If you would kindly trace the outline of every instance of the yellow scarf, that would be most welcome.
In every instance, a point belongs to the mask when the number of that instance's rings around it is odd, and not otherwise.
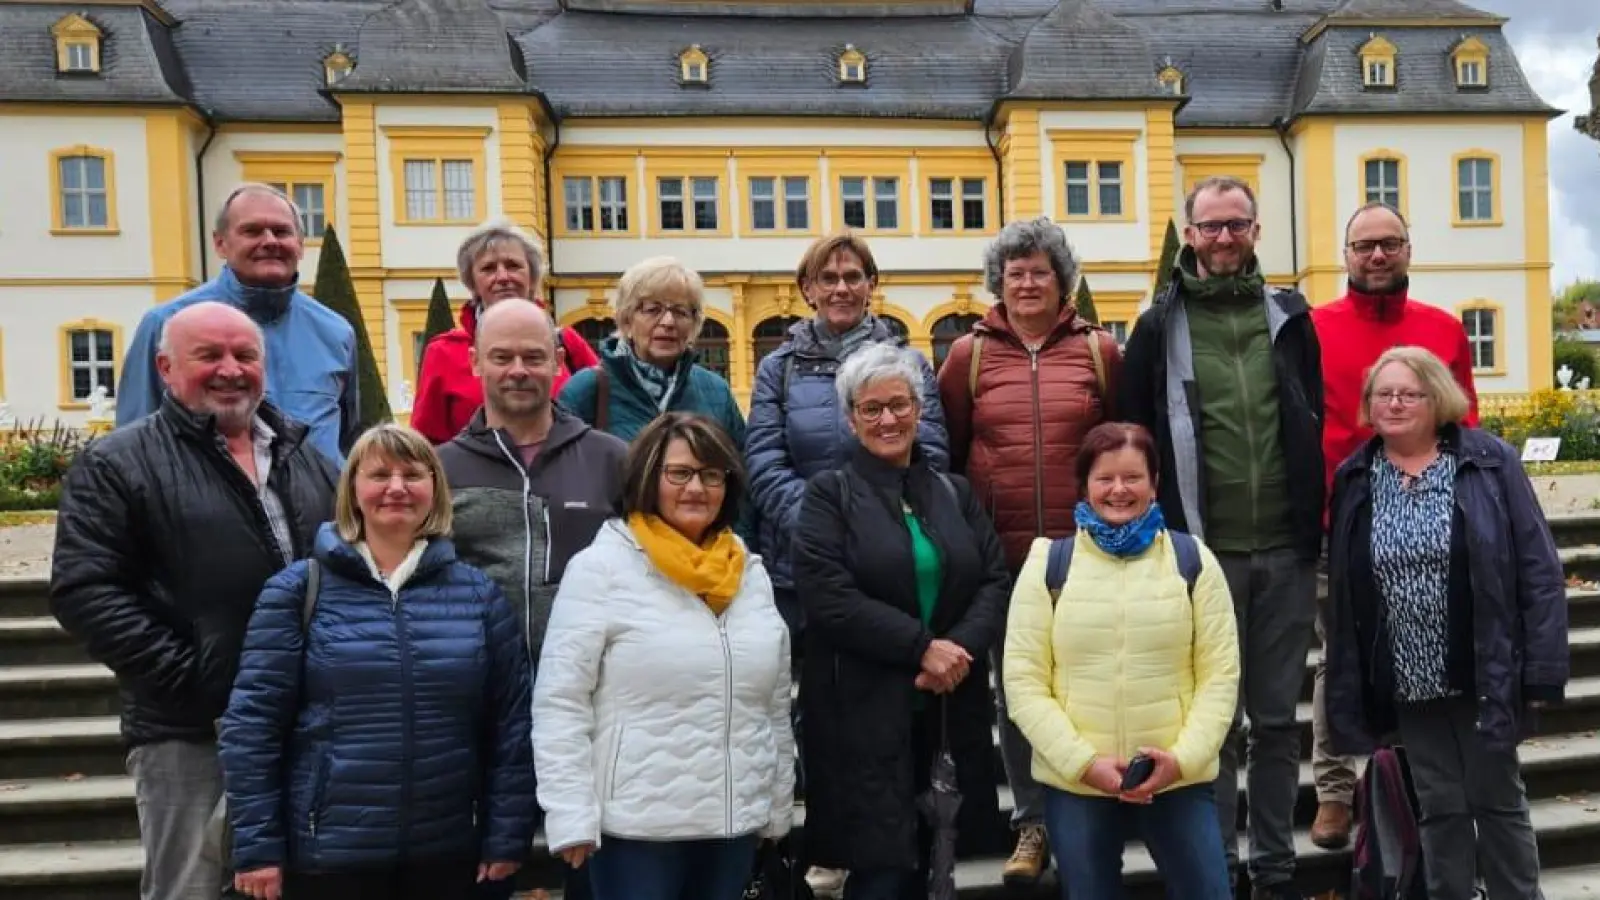
[[[655,566],[672,581],[701,598],[715,615],[721,616],[738,593],[745,565],[745,553],[741,544],[730,529],[725,529],[702,545],[694,544],[680,532],[658,517],[635,513],[628,518],[630,529]]]

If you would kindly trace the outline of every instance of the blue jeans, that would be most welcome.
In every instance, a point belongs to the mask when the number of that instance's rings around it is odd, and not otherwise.
[[[739,900],[751,878],[758,841],[755,835],[726,839],[659,841],[632,840],[606,835],[590,863],[590,879],[595,900]]]
[[[1050,848],[1056,860],[1064,897],[1074,900],[1120,900],[1124,895],[1122,868],[1126,817],[1133,816],[1166,886],[1166,896],[1172,900],[1231,900],[1232,894],[1218,822],[1212,784],[1199,784],[1159,794],[1149,806],[1128,805],[1114,798],[1082,796],[1045,787],[1045,820]]]

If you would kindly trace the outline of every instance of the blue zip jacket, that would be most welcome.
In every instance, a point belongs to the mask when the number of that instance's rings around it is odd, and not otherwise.
[[[530,675],[516,614],[486,574],[459,561],[449,539],[433,538],[396,595],[378,581],[360,553],[325,522],[316,538],[315,557],[322,567],[319,594],[309,629],[301,630],[309,563],[300,560],[269,580],[257,603],[246,635],[238,675],[221,727],[220,748],[238,872],[274,865],[309,872],[343,872],[434,859],[523,860],[538,819],[531,749]]]
[[[198,302],[213,301],[226,303],[247,313],[264,331],[266,362],[266,397],[286,415],[308,426],[311,444],[339,465],[357,435],[359,423],[357,344],[353,327],[340,315],[294,287],[263,288],[244,285],[226,265],[216,278],[169,302],[146,311],[129,346],[116,392],[116,426],[139,420],[159,409],[166,388],[156,369],[156,354],[165,323],[177,312]]]
[[[850,460],[857,443],[838,401],[835,378],[842,361],[821,345],[809,319],[791,326],[788,340],[760,362],[752,395],[745,447],[754,498],[760,520],[760,550],[777,589],[793,588],[791,572],[792,545],[807,480],[816,473],[840,469]],[[948,437],[933,368],[922,358],[922,409],[917,442],[927,462],[938,471],[949,470]],[[868,342],[906,344],[880,320],[876,322]]]

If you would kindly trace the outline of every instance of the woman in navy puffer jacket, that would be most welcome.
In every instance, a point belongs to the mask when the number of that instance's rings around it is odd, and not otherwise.
[[[512,876],[530,845],[536,818],[530,736],[530,679],[518,621],[499,590],[482,572],[458,561],[449,534],[451,504],[440,464],[426,438],[406,428],[383,424],[358,439],[340,478],[335,522],[321,527],[313,559],[296,562],[267,583],[252,617],[220,739],[238,890],[258,900],[343,900],[355,896],[449,900],[472,897],[478,883]],[[319,585],[308,599],[313,570]]]

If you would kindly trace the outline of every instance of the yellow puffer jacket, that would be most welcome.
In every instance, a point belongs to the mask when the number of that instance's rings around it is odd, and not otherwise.
[[[1035,540],[1013,590],[1004,646],[1004,683],[1010,715],[1033,747],[1033,776],[1041,782],[1072,793],[1103,796],[1080,780],[1097,754],[1126,760],[1142,746],[1161,747],[1176,756],[1181,778],[1167,790],[1214,780],[1218,770],[1218,754],[1235,712],[1239,674],[1239,653],[1233,603],[1219,563],[1209,549],[1201,546],[1202,570],[1191,599],[1166,532],[1162,532],[1142,555],[1125,559],[1108,556],[1085,535],[1077,541],[1067,582],[1054,606],[1045,582],[1049,539]]]

